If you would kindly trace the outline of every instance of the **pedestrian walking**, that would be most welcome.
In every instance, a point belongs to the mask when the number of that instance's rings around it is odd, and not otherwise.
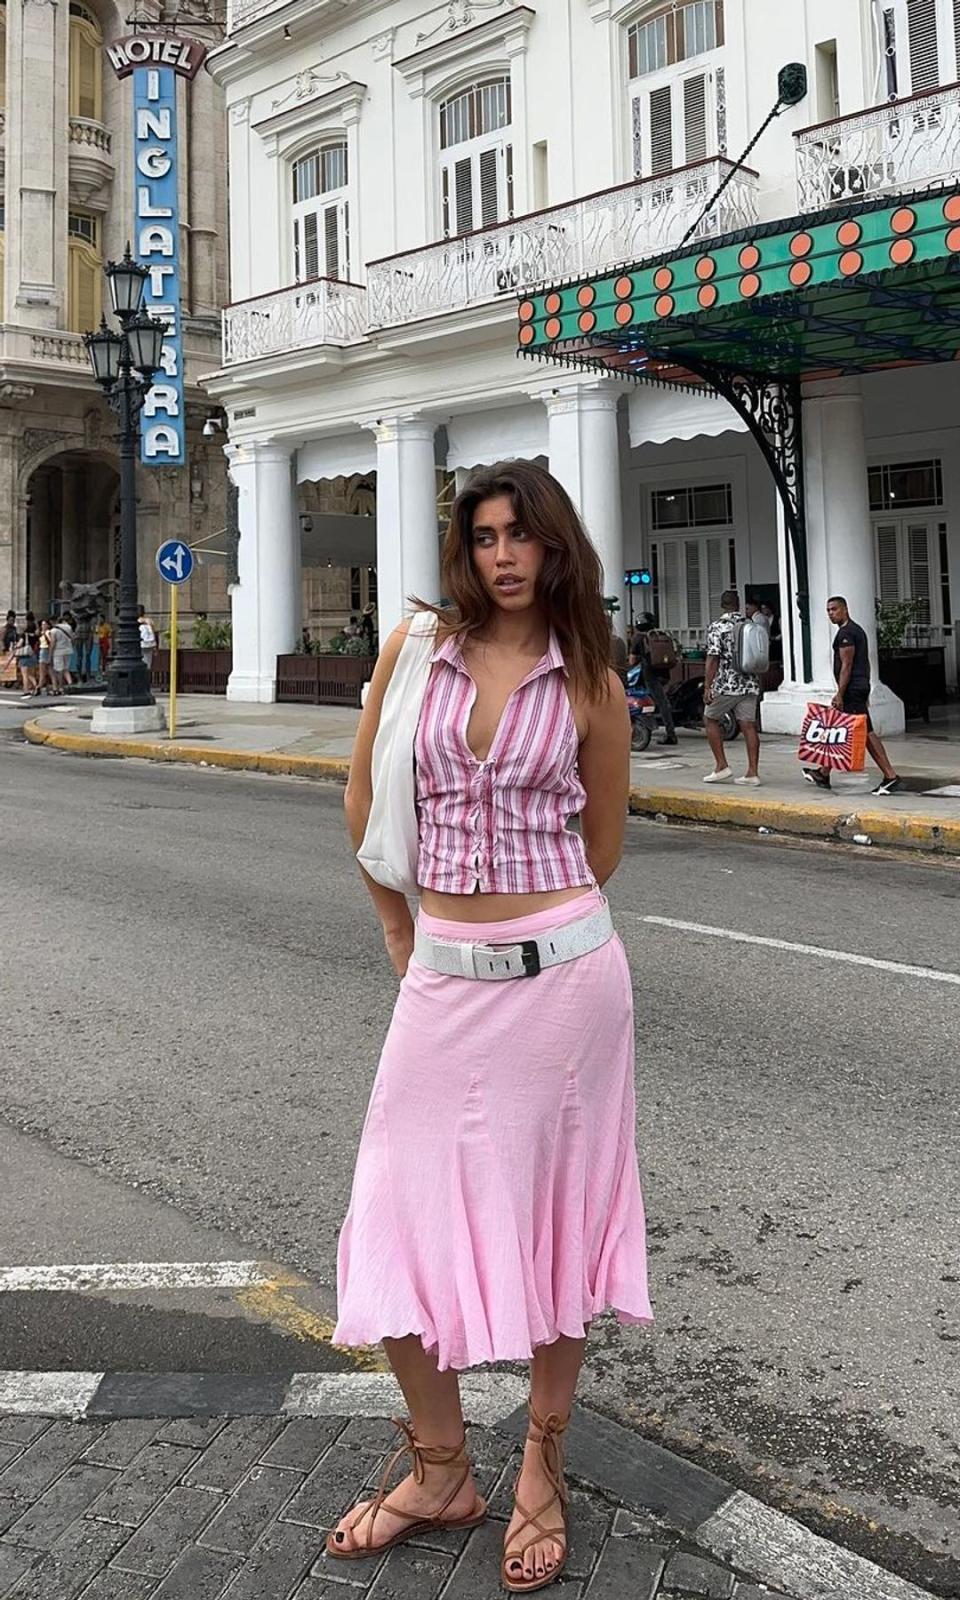
[[[864,629],[851,619],[846,598],[834,595],[827,602],[827,617],[837,629],[833,643],[833,671],[837,689],[831,703],[834,708],[850,715],[861,715],[867,718],[867,749],[881,773],[881,780],[872,791],[876,794],[893,794],[904,788],[903,782],[893,767],[882,742],[874,730],[869,710],[871,690],[871,673],[868,638]],[[831,788],[829,771],[807,766],[803,771],[804,779],[820,787]]]
[[[760,677],[758,673],[745,670],[741,652],[747,615],[740,610],[739,592],[730,588],[721,595],[722,615],[708,627],[704,703],[705,728],[714,760],[714,770],[703,777],[705,783],[721,783],[734,779],[727,761],[722,722],[728,714],[733,713],[743,735],[747,754],[747,772],[734,780],[739,785],[758,786],[759,736],[757,726],[757,713],[760,689]]]
[[[51,669],[51,658],[52,652],[50,626],[49,619],[43,618],[40,623],[38,634],[38,654],[37,693],[41,694],[52,686]]]
[[[621,857],[629,782],[630,726],[622,688],[611,668],[599,562],[561,485],[536,464],[512,461],[472,476],[455,500],[442,554],[443,609],[425,603],[384,642],[359,727],[346,795],[346,813],[400,989],[372,1092],[338,1253],[338,1344],[363,1345],[382,1340],[411,1412],[391,1467],[408,1454],[414,1470],[388,1495],[388,1471],[376,1496],[350,1509],[326,1540],[332,1558],[358,1559],[430,1530],[474,1527],[488,1515],[467,1456],[458,1372],[484,1362],[531,1360],[529,1427],[500,1576],[510,1593],[540,1589],[557,1578],[567,1555],[563,1443],[591,1319],[613,1306],[623,1322],[649,1322],[642,1201],[635,1150],[632,994],[627,964],[602,889]],[[414,922],[405,893],[421,899]]]
[[[631,666],[640,665],[644,684],[653,702],[664,729],[663,744],[678,745],[678,739],[668,692],[668,686],[673,670],[679,658],[672,636],[666,631],[657,628],[656,619],[651,612],[641,613],[631,638],[629,660]]]
[[[156,632],[152,623],[148,616],[144,605],[140,605],[138,613],[139,632],[142,657],[148,671],[152,668],[152,662],[157,643]]]
[[[38,639],[35,621],[32,613],[28,613],[24,626],[18,634],[15,650],[15,655],[20,675],[21,687],[23,691],[21,698],[27,700],[35,696],[37,687]]]
[[[71,664],[73,659],[74,649],[73,629],[68,612],[54,621],[50,629],[51,665],[51,676],[54,695],[63,695],[67,687],[72,686]]]
[[[18,674],[16,655],[16,646],[19,632],[16,619],[16,612],[12,609],[7,611],[0,647],[0,686],[15,687],[17,682]]]

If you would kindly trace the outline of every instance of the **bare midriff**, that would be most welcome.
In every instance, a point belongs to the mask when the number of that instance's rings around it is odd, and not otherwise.
[[[591,885],[578,885],[559,890],[517,894],[497,893],[450,894],[428,889],[420,890],[420,903],[425,914],[446,920],[479,923],[505,921],[521,918],[559,906],[592,892]]]

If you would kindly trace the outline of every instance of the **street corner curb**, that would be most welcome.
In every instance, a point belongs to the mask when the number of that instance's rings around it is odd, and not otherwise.
[[[775,833],[848,842],[858,835],[866,835],[872,844],[949,855],[960,855],[960,820],[945,819],[939,822],[926,815],[873,809],[849,811],[802,801],[783,801],[730,794],[699,794],[683,791],[632,786],[629,795],[630,814],[723,826],[768,830]]]
[[[227,770],[252,771],[284,776],[294,776],[345,783],[349,777],[350,763],[345,759],[288,755],[276,752],[240,751],[212,746],[198,746],[139,739],[134,737],[73,733],[32,720],[24,723],[23,734],[29,742],[54,748],[73,754],[95,757],[118,757],[221,768]]]

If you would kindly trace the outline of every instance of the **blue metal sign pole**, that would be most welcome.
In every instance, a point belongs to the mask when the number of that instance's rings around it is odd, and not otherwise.
[[[176,73],[171,67],[139,67],[134,71],[136,259],[149,270],[143,305],[148,313],[169,324],[169,333],[163,344],[163,370],[146,396],[141,419],[141,462],[150,466],[183,466],[186,460],[185,447],[183,364],[181,324],[178,202]]]

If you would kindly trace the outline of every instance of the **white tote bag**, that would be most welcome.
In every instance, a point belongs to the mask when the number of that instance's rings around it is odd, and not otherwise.
[[[414,612],[385,694],[372,754],[372,806],[357,858],[376,883],[412,896],[417,895],[417,864],[419,837],[415,788],[414,742],[436,642],[438,620],[434,612]]]

